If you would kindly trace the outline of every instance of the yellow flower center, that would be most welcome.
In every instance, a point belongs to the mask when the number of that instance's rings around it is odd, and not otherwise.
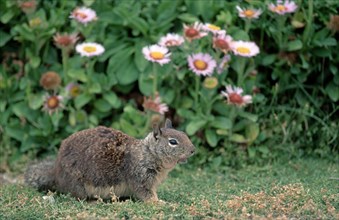
[[[278,5],[275,7],[275,11],[280,11],[281,12],[286,11],[286,7],[283,5]]]
[[[208,66],[206,62],[202,60],[195,60],[194,63],[195,68],[197,68],[199,70],[205,70],[207,67]]]
[[[85,46],[84,45],[83,50],[88,53],[92,53],[97,51],[97,48],[94,46]]]
[[[78,86],[74,86],[70,89],[70,93],[71,97],[75,97],[79,95],[80,91],[80,88]]]
[[[217,31],[221,29],[220,27],[215,25],[209,24],[208,27],[209,29]]]
[[[239,47],[235,49],[237,50],[236,51],[241,54],[250,54],[250,52],[251,52],[249,48],[245,47]]]
[[[155,52],[151,52],[150,55],[153,59],[158,60],[160,60],[164,58],[166,56],[161,52],[153,51]]]
[[[253,10],[246,10],[242,13],[247,17],[253,17],[255,13]]]

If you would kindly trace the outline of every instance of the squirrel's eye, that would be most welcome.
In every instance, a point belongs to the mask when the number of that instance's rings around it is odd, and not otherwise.
[[[178,143],[176,139],[169,139],[170,146],[171,145],[178,145]]]

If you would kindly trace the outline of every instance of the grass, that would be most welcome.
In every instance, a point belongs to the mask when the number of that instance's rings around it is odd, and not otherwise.
[[[291,161],[284,164],[278,163],[261,167],[250,166],[240,170],[234,170],[230,169],[226,172],[221,173],[211,172],[201,169],[189,169],[183,166],[173,171],[165,182],[158,190],[159,197],[167,204],[145,204],[141,202],[128,200],[120,202],[104,202],[100,200],[90,202],[77,200],[67,195],[60,195],[51,193],[47,196],[32,189],[21,185],[8,185],[0,186],[0,219],[131,219],[148,219],[152,218],[159,219],[179,218],[190,219],[212,218],[241,219],[289,219],[293,218],[302,219],[339,219],[339,166],[324,160],[305,159]]]

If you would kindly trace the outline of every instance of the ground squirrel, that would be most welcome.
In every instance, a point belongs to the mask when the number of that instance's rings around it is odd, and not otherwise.
[[[25,183],[40,190],[55,190],[62,193],[69,193],[73,196],[80,199],[102,198],[106,199],[110,198],[114,195],[118,197],[135,197],[143,201],[158,201],[156,190],[158,186],[166,177],[169,171],[171,171],[177,163],[186,162],[187,158],[193,154],[195,150],[194,146],[186,134],[180,131],[173,129],[171,121],[167,119],[163,129],[153,125],[153,131],[147,135],[145,139],[138,140],[127,135],[120,131],[101,126],[77,132],[70,136],[62,142],[56,161],[45,161],[28,167],[25,174]]]

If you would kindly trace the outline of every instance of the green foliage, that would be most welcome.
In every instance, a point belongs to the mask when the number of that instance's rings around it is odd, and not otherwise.
[[[151,122],[160,121],[156,113],[142,109],[142,98],[148,96],[155,97],[156,91],[170,109],[166,116],[174,118],[174,124],[189,134],[199,150],[195,163],[206,164],[240,166],[250,163],[264,164],[268,160],[275,160],[283,154],[291,157],[312,154],[330,158],[332,153],[338,153],[338,122],[339,80],[338,33],[328,28],[330,16],[339,13],[334,1],[297,1],[298,9],[294,14],[276,15],[267,9],[266,1],[248,1],[240,6],[260,8],[265,12],[258,18],[250,21],[239,18],[235,6],[239,3],[234,1],[211,1],[208,5],[203,1],[184,0],[180,1],[118,1],[114,0],[78,1],[37,1],[36,10],[24,13],[20,5],[23,1],[0,1],[1,14],[0,49],[2,60],[0,67],[0,149],[7,153],[1,154],[1,161],[13,162],[22,154],[49,154],[56,151],[62,139],[74,132],[101,124],[119,129],[140,139],[150,130]],[[187,55],[198,52],[209,53],[219,62],[224,54],[212,48],[211,36],[185,43],[183,47],[171,50],[171,63],[161,66],[148,62],[142,53],[142,48],[155,43],[167,33],[182,33],[182,23],[190,24],[196,21],[218,25],[236,40],[255,41],[261,52],[254,58],[245,58],[232,55],[231,60],[221,74],[214,73],[213,77],[217,79],[218,85],[212,88],[205,85],[207,77],[197,76],[187,68]],[[101,43],[106,51],[99,57],[82,57],[73,50],[58,49],[53,40],[57,33],[79,33],[79,41]],[[244,92],[253,96],[253,104],[240,108],[228,105],[220,93],[226,85],[235,85],[243,88]],[[97,21],[83,25],[69,18],[72,11],[83,4],[97,11]],[[58,88],[46,91],[40,84],[42,73],[53,71],[59,74],[62,82]],[[53,95],[61,95],[63,108],[49,114],[43,111],[47,98]],[[77,85],[78,93],[72,96],[67,88],[70,83]]]

